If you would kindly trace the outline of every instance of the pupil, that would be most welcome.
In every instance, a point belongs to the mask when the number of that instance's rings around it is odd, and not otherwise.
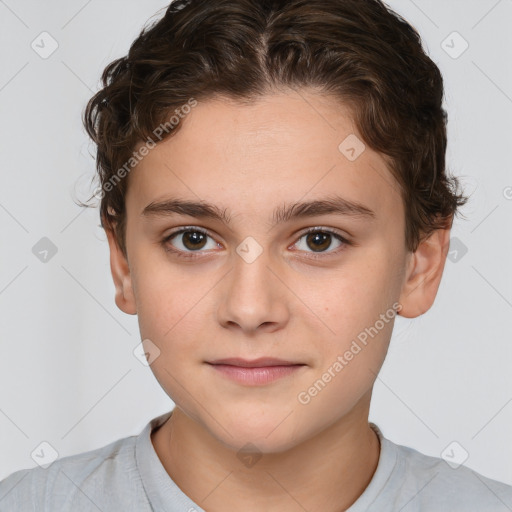
[[[195,249],[199,248],[200,244],[203,243],[203,246],[206,238],[204,234],[200,232],[192,232],[190,231],[185,233],[184,241],[184,245],[189,249]],[[191,243],[191,246],[189,246],[189,243]]]
[[[312,233],[307,236],[307,242],[313,242],[313,247],[309,247],[315,251],[320,253],[320,250],[328,248],[330,245],[330,241],[329,239],[330,235],[325,233]]]
[[[330,235],[325,233],[311,233],[307,235],[307,240],[308,246],[312,241],[312,246],[309,247],[316,252],[320,252],[330,246]],[[201,248],[206,238],[204,234],[200,232],[188,231],[190,232],[185,233],[184,242],[185,246],[190,249],[194,249]]]

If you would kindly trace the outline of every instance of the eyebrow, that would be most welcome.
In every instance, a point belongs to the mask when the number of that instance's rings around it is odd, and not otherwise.
[[[325,199],[291,203],[276,208],[273,213],[272,221],[274,225],[296,219],[332,214],[344,216],[372,219],[376,217],[375,212],[359,202],[350,201],[339,196],[332,196]],[[175,198],[170,198],[160,201],[153,201],[143,209],[140,216],[149,217],[166,217],[175,214],[185,215],[197,218],[206,218],[219,221],[227,225],[231,224],[231,217],[227,208],[222,209],[215,205],[204,201],[193,201]]]

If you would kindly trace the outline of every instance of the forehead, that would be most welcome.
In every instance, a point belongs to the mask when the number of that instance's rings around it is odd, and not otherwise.
[[[157,144],[131,172],[127,196],[127,207],[140,214],[148,203],[171,196],[207,201],[241,214],[268,211],[279,203],[301,199],[315,199],[334,192],[350,201],[371,205],[372,210],[384,215],[403,211],[398,185],[387,167],[383,156],[365,146],[356,128],[349,108],[333,98],[303,91],[274,94],[261,98],[249,105],[226,99],[214,99],[200,102],[180,121],[182,125],[177,133]]]

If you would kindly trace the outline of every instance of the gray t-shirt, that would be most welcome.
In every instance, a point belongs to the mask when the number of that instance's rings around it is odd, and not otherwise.
[[[161,415],[150,421],[139,435],[124,438],[98,449],[58,459],[46,468],[38,467],[17,471],[0,482],[0,512],[6,512],[117,512],[205,512],[202,508],[183,493],[166,472],[153,447],[150,436],[152,430],[167,420],[172,411]],[[375,423],[369,423],[380,437],[381,449],[377,470],[363,494],[346,512],[414,512],[418,511],[439,512],[512,512],[512,486],[489,479],[463,466],[453,469],[444,459],[427,456],[411,448],[396,444],[385,438]]]

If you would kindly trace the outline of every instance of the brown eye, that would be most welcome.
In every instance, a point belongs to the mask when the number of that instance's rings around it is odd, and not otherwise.
[[[326,233],[320,232],[310,233],[306,236],[306,242],[311,249],[316,252],[321,251],[328,249],[331,244],[331,235]]]
[[[352,244],[349,241],[339,234],[330,230],[317,228],[312,228],[301,236],[296,244],[295,243],[296,248],[307,253],[323,253],[328,254],[335,253],[347,246]]]
[[[218,248],[218,244],[205,232],[196,228],[184,228],[166,237],[163,241],[165,247],[170,251],[186,253],[198,252],[204,249]],[[211,245],[207,247],[209,240]]]
[[[184,246],[188,249],[192,250],[197,249],[201,249],[204,247],[207,237],[204,233],[196,231],[187,231],[182,234],[182,241]]]

